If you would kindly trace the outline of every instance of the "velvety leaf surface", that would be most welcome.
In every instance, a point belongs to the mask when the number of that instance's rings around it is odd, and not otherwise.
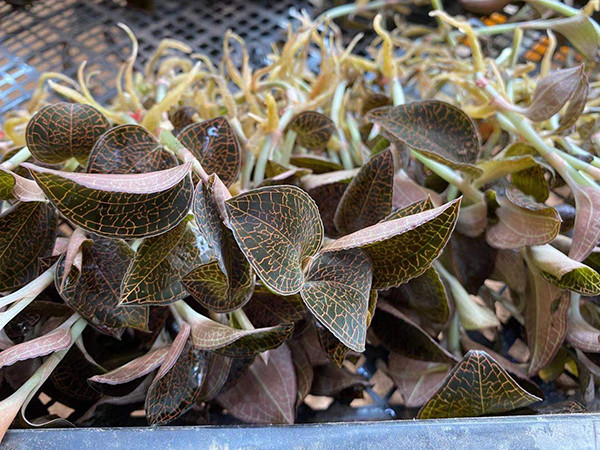
[[[208,367],[205,381],[200,388],[200,392],[197,402],[208,402],[216,397],[228,381],[229,375],[234,361],[235,360],[226,356],[217,354],[213,352],[205,352],[208,359]]]
[[[373,319],[372,326],[373,331],[379,340],[388,348],[394,352],[412,359],[435,362],[448,363],[454,363],[457,359],[439,344],[420,327],[397,309],[385,302],[379,302],[378,307]]]
[[[575,197],[576,205],[576,212],[575,223],[573,231],[573,243],[569,253],[569,257],[577,261],[582,261],[590,254],[593,249],[600,241],[600,189],[592,187],[585,186],[583,187],[578,187],[573,193]]]
[[[240,145],[233,131],[226,118],[219,117],[204,122],[192,124],[186,127],[178,134],[177,138],[200,162],[207,174],[216,173],[228,187],[237,179],[241,166],[241,150]]]
[[[240,249],[231,231],[222,222],[215,197],[214,184],[216,180],[212,175],[207,184],[199,182],[194,193],[193,208],[196,222],[212,251],[212,256],[201,264],[194,264],[184,275],[182,281],[186,289],[196,300],[209,309],[216,312],[228,312],[241,307],[250,299],[254,285],[254,277],[250,264]]]
[[[584,76],[583,65],[564,69],[560,69],[550,73],[548,76],[538,81],[531,103],[523,112],[528,117],[535,122],[546,120],[559,112],[561,108],[565,105],[577,90],[583,76]]]
[[[320,150],[325,148],[335,129],[333,121],[328,117],[320,113],[313,111],[306,111],[300,113],[293,118],[288,125],[288,129],[295,131],[297,134],[296,142],[301,146],[311,150]]]
[[[484,237],[480,236],[475,238],[467,236],[455,231],[452,236],[449,243],[448,250],[451,265],[457,278],[461,283],[469,294],[476,295],[483,284],[489,277],[493,271],[498,250],[488,245]]]
[[[189,306],[180,311],[192,328],[192,341],[197,348],[204,350],[213,350],[223,355],[238,358],[249,358],[261,352],[278,347],[289,338],[293,330],[293,324],[281,324],[276,326],[249,330],[244,330],[233,328],[212,320],[194,311]]]
[[[198,114],[198,111],[194,107],[188,106],[184,106],[179,108],[170,116],[170,120],[176,130],[180,130],[191,124],[195,123],[194,116]]]
[[[186,297],[187,293],[181,280],[195,266],[203,263],[208,259],[210,252],[207,242],[195,225],[191,221],[191,217],[182,221],[176,227],[161,235],[146,239],[140,245],[123,279],[121,287],[121,304],[139,304],[166,305]]]
[[[190,340],[186,338],[180,346],[176,339],[148,391],[145,404],[146,416],[150,425],[165,424],[179,417],[194,405],[199,395],[201,386],[205,379],[207,368],[206,360],[202,352],[193,346]],[[175,360],[171,365],[169,362]]]
[[[244,306],[244,310],[255,327],[267,327],[277,325],[281,323],[295,323],[305,318],[307,311],[300,294],[295,294],[287,296],[282,296],[274,293],[262,285],[257,285],[249,302]]]
[[[85,244],[81,247],[82,261],[81,269],[74,266],[69,274],[62,290],[60,288],[64,275],[64,255],[59,259],[55,279],[55,284],[63,300],[89,322],[103,332],[117,335],[123,331],[114,328],[129,327],[143,331],[147,330],[149,313],[148,306],[134,306],[126,307],[118,306],[121,292],[121,281],[133,257],[134,253],[124,241],[99,238],[93,238],[93,245]]]
[[[50,204],[38,202],[29,202],[27,203],[18,203],[0,214],[0,291],[8,291],[23,286],[37,277],[42,270],[42,263],[40,259],[51,255],[56,235],[57,215]]]
[[[532,354],[528,374],[533,375],[551,362],[564,340],[567,327],[567,313],[569,305],[569,293],[552,285],[545,280],[536,268],[530,268],[528,275],[526,295],[527,300],[525,312],[525,323],[528,345]]]
[[[407,301],[410,307],[416,311],[423,317],[435,323],[445,324],[450,315],[450,308],[445,289],[438,274],[434,268],[430,267],[421,275],[410,280],[406,283],[394,288],[386,297],[392,304],[396,304],[393,299],[398,296]]]
[[[343,194],[335,214],[334,222],[338,230],[343,234],[351,233],[375,224],[387,216],[392,211],[392,199],[394,175],[394,165],[392,151],[388,149],[372,157],[352,180]]]
[[[86,104],[62,102],[45,106],[38,111],[30,120],[26,129],[26,140],[28,149],[37,160],[47,163],[59,163],[73,157],[84,164],[97,139],[110,128],[110,123],[104,115],[94,108]]]
[[[314,377],[313,369],[311,363],[307,350],[302,345],[301,341],[295,340],[290,340],[287,344],[290,351],[295,370],[297,385],[297,396],[296,407],[302,403],[310,391]]]
[[[192,195],[192,186],[190,173],[191,163],[165,170],[146,174],[94,174],[63,172],[23,163],[30,170],[38,184],[55,207],[69,220],[84,229],[104,236],[133,238],[153,236],[165,232],[177,225],[188,212]]]
[[[269,288],[278,293],[285,295],[297,293],[302,287],[304,280],[302,264],[305,259],[315,255],[321,245],[323,234],[323,227],[316,204],[304,190],[291,186],[276,186],[256,189],[234,197],[226,202],[234,235],[238,244],[256,273]]]
[[[380,223],[343,237],[336,240],[324,247],[323,252],[327,252],[355,248],[359,248],[367,253],[373,264],[373,289],[383,289],[399,285],[423,273],[440,253],[450,236],[456,222],[460,203],[460,199],[448,203],[440,207],[410,216]]]
[[[316,183],[315,186],[310,187],[305,184],[304,186],[308,193],[317,205],[324,228],[325,236],[336,237],[340,235],[334,223],[335,212],[344,193],[349,183],[350,179],[340,181],[336,181],[329,183],[320,184]]]
[[[325,327],[319,322],[315,320],[315,327],[321,349],[328,356],[326,357],[340,367],[342,366],[347,354],[351,349],[345,345]]]
[[[315,174],[321,174],[341,170],[343,169],[343,166],[337,163],[325,158],[319,156],[311,155],[296,155],[291,157],[290,163],[298,167],[303,168],[309,169]]]
[[[491,357],[483,351],[469,351],[460,363],[454,367],[439,390],[423,407],[419,412],[418,419],[457,417],[469,417],[506,412],[523,407],[542,400],[522,389],[504,369]]]
[[[368,256],[363,252],[357,249],[347,251],[326,253],[318,255],[311,263],[307,270],[306,281],[301,292],[302,297],[307,307],[323,325],[337,337],[341,342],[355,351],[362,352],[366,341],[367,317],[372,275],[372,267]]]
[[[552,284],[562,289],[573,291],[586,296],[592,296],[600,294],[600,274],[590,267],[571,259],[555,248],[548,244],[543,246],[534,246],[527,249],[529,256],[540,271],[542,276]]]
[[[216,399],[232,415],[240,420],[250,423],[258,423],[271,424],[286,423],[290,424],[294,422],[294,414],[297,395],[296,373],[289,348],[285,345],[269,352],[269,361],[268,366],[258,357],[250,367],[250,370],[231,388]]]
[[[473,165],[477,162],[480,151],[480,144],[476,128],[470,117],[460,109],[447,103],[435,100],[429,100],[391,107],[382,107],[370,111],[367,116],[370,121],[381,126],[392,138],[420,151],[429,157],[437,161],[474,175],[479,175],[482,170]]]
[[[163,148],[149,131],[140,125],[132,124],[125,124],[113,128],[102,135],[96,143],[90,153],[86,170],[89,173],[123,174],[152,172],[171,168],[177,165],[177,160],[174,155]]]

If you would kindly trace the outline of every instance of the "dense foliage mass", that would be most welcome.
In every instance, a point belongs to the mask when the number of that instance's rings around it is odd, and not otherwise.
[[[143,409],[148,423],[220,423],[225,414],[248,423],[294,423],[297,411],[324,395],[346,404],[367,390],[373,398],[385,379],[405,417],[436,418],[539,411],[582,410],[593,405],[600,369],[600,186],[597,58],[600,28],[591,18],[598,1],[577,10],[554,0],[529,0],[518,14],[525,22],[478,27],[435,8],[436,27],[415,26],[405,21],[405,4],[381,13],[370,15],[380,3],[344,5],[312,20],[303,15],[266,67],[251,69],[243,40],[231,32],[224,37],[224,59],[218,67],[180,42],[166,39],[140,73],[134,70],[138,43],[127,28],[134,49],[118,75],[116,97],[111,105],[98,105],[88,88],[95,81],[82,64],[77,81],[55,73],[44,75],[27,108],[4,118],[0,187],[0,437],[14,421],[15,426],[65,425],[50,407],[55,401],[69,408],[66,419],[79,426],[128,424],[132,412]],[[352,52],[360,36],[346,45],[334,19],[348,21],[347,14],[372,21],[376,36],[365,55]],[[547,49],[539,65],[523,60],[522,37],[531,28],[547,32]],[[495,56],[488,49],[490,35],[512,35],[512,44]],[[368,381],[359,370],[365,349],[374,377]],[[48,87],[65,101],[49,103]],[[477,10],[484,2],[464,1],[467,7]],[[559,38],[571,47],[557,51]]]

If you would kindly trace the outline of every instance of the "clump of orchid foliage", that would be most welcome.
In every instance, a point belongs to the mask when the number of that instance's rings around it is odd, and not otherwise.
[[[464,16],[451,17],[432,1],[436,27],[407,24],[401,6],[378,12],[382,2],[353,4],[333,9],[314,20],[303,14],[281,47],[274,47],[269,66],[252,69],[243,39],[231,32],[224,36],[223,59],[218,66],[178,41],[164,40],[141,74],[134,70],[138,44],[127,27],[134,49],[120,71],[113,103],[100,105],[87,88],[93,78],[82,65],[76,80],[54,73],[44,75],[27,108],[5,117],[0,186],[0,437],[11,426],[124,424],[141,408],[148,424],[221,422],[225,414],[247,423],[289,423],[319,395],[347,404],[387,380],[388,400],[407,417],[432,418],[559,410],[580,411],[592,406],[600,373],[600,157],[600,105],[597,63],[600,28],[590,17],[600,6],[593,0],[579,10],[554,0],[528,0],[517,14],[525,21],[486,27],[474,25]],[[350,14],[368,17],[377,36],[363,55],[352,52],[361,35],[346,45],[334,19]],[[522,37],[532,29],[545,31],[549,44],[540,65],[523,61]],[[485,49],[495,33],[512,37],[512,45],[494,56]],[[572,47],[563,65],[556,64],[557,34]],[[53,416],[48,399],[71,408],[68,418]],[[371,381],[359,370],[366,349],[374,377]],[[48,103],[50,89],[65,101]],[[473,10],[479,2],[463,2]]]

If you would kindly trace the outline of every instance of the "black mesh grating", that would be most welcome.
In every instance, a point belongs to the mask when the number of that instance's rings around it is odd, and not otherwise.
[[[150,11],[129,7],[125,0],[40,0],[22,8],[16,8],[0,0],[0,116],[27,100],[40,74],[46,71],[58,71],[75,78],[80,63],[87,60],[87,72],[98,71],[91,88],[93,95],[102,102],[114,95],[114,81],[119,63],[125,60],[130,50],[130,43],[125,33],[116,24],[121,21],[131,28],[139,40],[138,69],[142,66],[163,38],[175,38],[189,44],[195,52],[204,53],[214,61],[221,57],[223,35],[229,27],[246,40],[254,66],[264,64],[272,43],[282,38],[292,11],[311,7],[307,0],[279,1],[273,0],[224,2],[203,0],[154,0],[154,9]]]

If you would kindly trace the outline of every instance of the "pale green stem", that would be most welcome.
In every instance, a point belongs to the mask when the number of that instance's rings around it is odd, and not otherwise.
[[[347,81],[343,80],[337,86],[333,97],[331,109],[331,117],[335,125],[340,141],[340,146],[339,155],[344,169],[349,170],[354,167],[351,157],[348,151],[348,143],[345,135],[342,129],[341,122],[341,114],[342,104],[347,85]]]
[[[192,162],[192,169],[203,181],[207,180],[208,176],[198,159],[175,137],[171,131],[167,130],[163,130],[160,135],[161,143],[174,153],[182,162]]]
[[[232,315],[243,330],[251,330],[255,329],[255,328],[246,314],[241,307],[238,309],[231,312]]]
[[[294,130],[288,130],[285,137],[282,147],[281,152],[281,164],[282,164],[287,166],[289,164],[293,150],[297,134]]]
[[[394,106],[403,105],[406,101],[406,100],[403,88],[401,81],[399,77],[395,77],[392,81],[392,98]]]
[[[54,281],[54,276],[57,264],[56,263],[32,281],[16,291],[10,294],[0,297],[0,307],[7,306],[19,300],[27,299],[31,298],[32,300],[38,296],[42,292]],[[0,313],[0,317],[5,313],[7,312]]]
[[[448,25],[438,16],[436,16],[436,20],[438,24],[439,29],[443,31],[446,40],[448,44],[452,48],[456,46],[456,40],[454,36],[450,33],[450,29]],[[434,10],[443,11],[443,5],[441,0],[431,0],[431,3]]]
[[[352,155],[357,166],[361,166],[363,163],[363,159],[361,151],[361,147],[364,146],[358,125],[351,113],[347,113],[346,120],[350,134],[351,138],[351,144],[353,151]]]
[[[568,138],[559,137],[557,140],[570,154],[582,156],[586,158],[591,158],[590,165],[600,168],[600,158],[599,158],[591,153],[580,147],[574,143]]]
[[[31,154],[28,148],[25,146],[9,159],[0,164],[1,167],[8,170],[14,170],[21,163],[25,161],[31,157]]]
[[[513,42],[509,64],[509,68],[513,71],[518,61],[519,56],[521,49],[523,35],[523,31],[517,28],[514,32]],[[514,101],[514,73],[512,73],[506,84],[506,89],[507,95],[510,101]]]
[[[555,149],[555,152],[566,161],[573,167],[586,173],[596,180],[600,180],[600,169],[589,164],[573,156],[558,149]]]
[[[411,154],[431,170],[446,181],[461,191],[464,195],[475,203],[482,202],[484,199],[484,194],[475,188],[472,184],[465,180],[453,170],[446,166],[430,159],[426,157],[417,151],[411,149]]]
[[[451,353],[457,357],[462,359],[462,352],[460,342],[460,321],[459,316],[457,312],[455,312],[448,329],[448,347]]]
[[[62,169],[64,171],[70,172],[74,172],[79,166],[79,162],[74,158],[70,158],[65,164]]]
[[[273,147],[277,145],[281,135],[282,135],[289,122],[295,114],[295,108],[290,108],[285,112],[284,112],[279,121],[278,129],[267,136],[259,153],[254,170],[254,182],[256,186],[264,180],[266,166],[267,162],[273,151]]]
[[[251,150],[247,149],[244,154],[244,161],[242,169],[242,173],[241,182],[242,189],[248,189],[250,182],[251,175],[254,164],[255,159],[254,155]]]

